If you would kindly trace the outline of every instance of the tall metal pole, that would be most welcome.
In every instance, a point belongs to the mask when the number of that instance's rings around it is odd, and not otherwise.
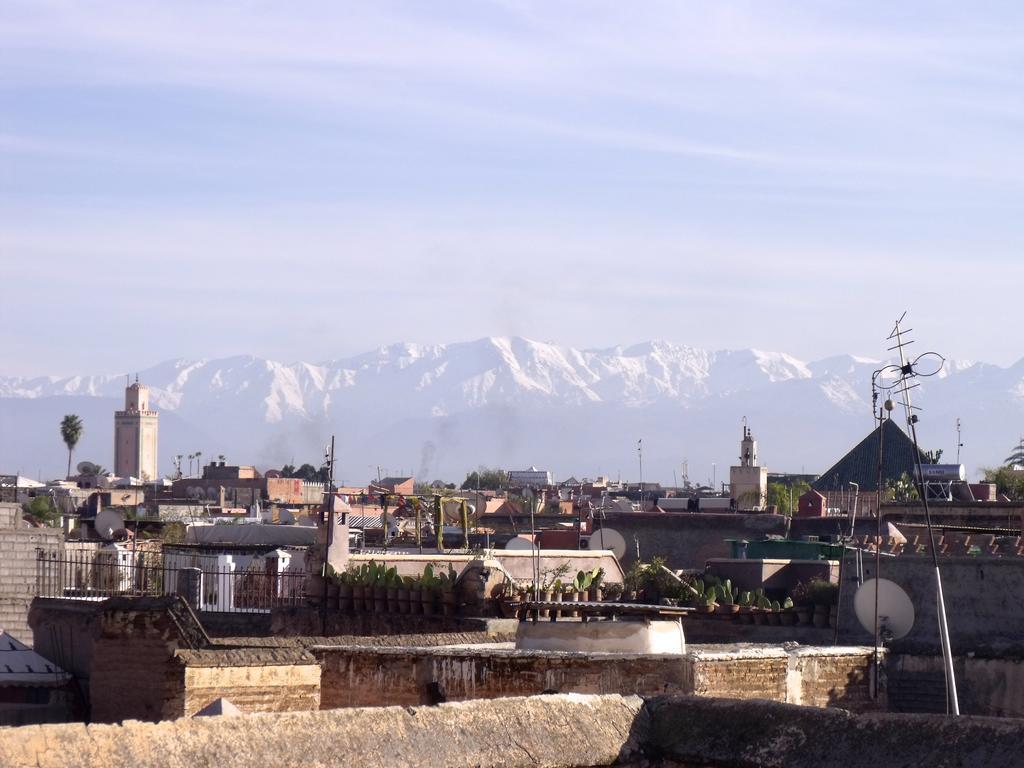
[[[909,388],[906,376],[912,372],[912,364],[908,364],[904,352],[903,332],[900,328],[900,320],[897,320],[894,331],[890,338],[896,338],[896,348],[899,352],[901,372],[904,376],[901,387],[908,424],[914,446],[914,462],[916,473],[915,481],[921,500],[927,528],[936,583],[936,598],[940,638],[945,671],[948,714],[959,716],[959,708],[942,586],[934,533],[922,471],[921,454],[916,433],[917,416],[913,412]]]
[[[325,465],[326,470],[324,482],[324,499],[321,517],[322,522],[325,526],[325,539],[324,554],[321,572],[322,590],[320,607],[321,611],[321,636],[327,636],[327,573],[329,552],[333,541],[333,530],[334,526],[333,503],[334,496],[333,490],[335,438],[332,434],[330,446],[327,453]]]
[[[642,448],[642,439],[638,439],[638,448],[640,485],[640,495],[641,511],[644,511],[645,494],[644,490],[643,477]]]
[[[880,633],[879,592],[880,578],[880,557],[882,529],[882,518],[881,511],[883,488],[884,456],[884,423],[885,406],[878,409],[879,433],[879,456],[877,474],[876,518],[875,578],[874,591],[874,651],[873,658],[875,679],[874,683],[873,698],[878,700],[881,673],[879,659]],[[877,401],[877,389],[873,394],[873,401]]]

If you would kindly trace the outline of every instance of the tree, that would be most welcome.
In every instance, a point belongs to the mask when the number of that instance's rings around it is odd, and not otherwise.
[[[35,496],[30,502],[23,504],[23,513],[37,522],[46,525],[54,525],[61,517],[50,496]]]
[[[938,449],[933,451],[923,451],[927,459],[924,463],[931,464],[939,464],[943,451],[942,449]]]
[[[1003,463],[1008,466],[1017,465],[1024,465],[1024,437],[1022,437],[1012,453],[1005,459]]]
[[[312,482],[326,482],[328,478],[326,467],[317,468],[310,464],[305,463],[296,469],[293,465],[287,464],[282,467],[281,472],[283,477],[292,478],[296,478]]]
[[[908,473],[904,472],[898,480],[886,480],[883,492],[883,499],[899,502],[907,502],[919,500],[920,496],[916,484]]]
[[[790,484],[782,482],[772,482],[768,484],[767,495],[767,505],[776,507],[779,513],[786,515],[792,515],[797,507],[799,497],[811,488],[808,482],[797,480]],[[792,505],[789,503],[792,498]]]
[[[486,468],[481,466],[477,470],[467,474],[465,481],[461,485],[461,490],[473,490],[477,489],[498,491],[506,484],[507,473],[503,470],[498,468]]]
[[[65,415],[60,425],[60,433],[63,441],[68,449],[68,461],[66,478],[70,478],[70,471],[73,451],[80,439],[83,431],[83,423],[79,416],[72,414]]]
[[[1024,472],[1016,471],[1010,466],[983,469],[983,475],[985,483],[995,483],[998,492],[1012,499],[1024,499]]]

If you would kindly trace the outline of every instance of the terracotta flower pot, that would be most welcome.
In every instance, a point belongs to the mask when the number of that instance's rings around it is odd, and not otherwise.
[[[353,608],[353,586],[350,584],[339,585],[339,609],[343,612],[350,613]]]
[[[410,606],[409,602],[410,592],[409,588],[400,588],[397,590],[398,608],[398,612],[403,615],[409,614],[410,610]]]

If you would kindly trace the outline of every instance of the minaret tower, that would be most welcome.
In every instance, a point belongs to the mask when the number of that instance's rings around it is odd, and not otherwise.
[[[114,471],[118,477],[134,477],[146,482],[158,480],[158,412],[149,408],[149,389],[144,385],[140,384],[137,375],[135,382],[125,388],[125,409],[115,412],[115,448]]]
[[[738,509],[744,510],[763,509],[767,500],[767,468],[758,465],[757,444],[744,420],[743,435],[740,446],[739,465],[730,467],[730,495],[736,502]]]

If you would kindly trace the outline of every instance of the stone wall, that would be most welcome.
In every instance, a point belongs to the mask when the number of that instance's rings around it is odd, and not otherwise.
[[[762,701],[741,701],[679,696],[655,697],[644,702],[637,697],[553,695],[414,708],[370,708],[331,712],[299,712],[204,718],[152,724],[133,722],[121,726],[66,724],[0,729],[0,764],[8,768],[96,768],[125,765],[137,768],[192,768],[214,764],[220,768],[249,768],[256,763],[288,768],[349,765],[415,768],[430,766],[505,768],[548,766],[699,766],[703,768],[817,768],[831,764],[852,768],[876,768],[895,764],[936,768],[975,766],[1010,768],[1018,765],[1024,750],[1024,722],[1012,720],[883,714],[862,715]]]
[[[625,555],[622,559],[622,567],[626,569],[636,561],[636,547],[634,537],[639,545],[641,559],[648,561],[655,556],[663,556],[672,568],[703,568],[707,559],[731,557],[730,545],[726,543],[726,539],[762,540],[769,534],[785,535],[788,529],[788,518],[780,515],[758,514],[680,513],[610,513],[602,524],[621,533],[627,542]]]
[[[33,528],[25,526],[21,519],[20,504],[0,504],[0,538],[0,626],[22,642],[31,645],[33,640],[28,621],[29,606],[36,591],[37,552],[41,550],[55,557],[62,550],[63,542],[61,530],[52,528]]]
[[[356,646],[313,646],[310,650],[321,662],[321,707],[325,709],[365,706],[409,705],[537,694],[547,692],[652,694],[683,691],[683,668],[680,658],[671,656],[586,654],[484,649],[369,648]]]
[[[174,716],[191,716],[219,698],[226,698],[244,712],[273,712],[315,710],[320,708],[320,667],[313,656],[298,649],[239,649],[231,650],[178,651],[175,655],[183,691],[183,707]]]
[[[308,648],[321,661],[322,708],[417,704],[535,694],[544,692],[600,694],[614,693],[648,695],[674,693],[763,699],[820,706],[842,706],[859,712],[884,706],[885,700],[873,701],[869,689],[871,654],[870,648],[795,648],[787,650],[774,647],[690,648],[684,656],[523,651],[504,648],[376,648],[322,645]]]
[[[750,698],[786,701],[787,693],[789,656],[784,650],[775,648],[762,649],[746,649],[742,651],[691,651],[686,655],[685,674],[686,687],[684,692],[701,696],[723,696],[740,699]]]
[[[973,654],[986,657],[1011,655],[1024,657],[1024,559],[980,556],[943,557],[940,564],[952,648],[955,655]],[[894,652],[928,655],[939,654],[935,574],[929,557],[881,559],[881,577],[896,582],[907,592],[915,608],[915,623],[907,637],[891,642],[890,647]],[[852,609],[857,582],[845,577],[840,596],[840,641],[849,643],[864,644],[873,642],[873,635],[861,627]],[[875,578],[874,558],[864,557],[864,579]],[[853,573],[853,557],[848,555],[844,567],[844,576]]]
[[[961,656],[954,659],[954,675],[956,680],[960,712],[973,715],[1024,718],[1024,660],[1019,657],[991,658]],[[941,656],[929,656],[892,654],[886,667],[891,707],[897,711],[914,712],[946,712],[946,704],[944,668]]]

